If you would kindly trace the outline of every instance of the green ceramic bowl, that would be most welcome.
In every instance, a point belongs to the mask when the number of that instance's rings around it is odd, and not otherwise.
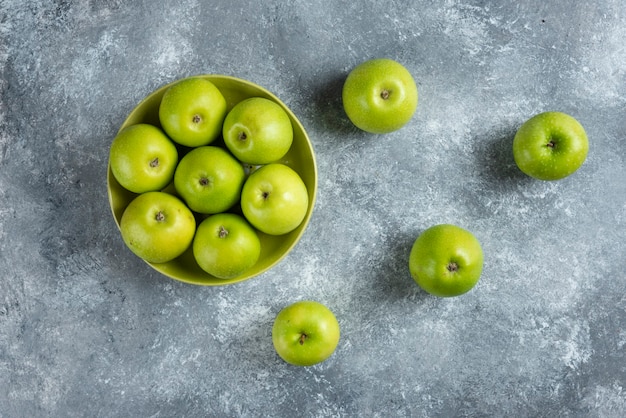
[[[300,175],[308,189],[309,205],[307,213],[301,225],[290,233],[280,236],[271,236],[258,232],[262,247],[259,261],[243,275],[227,280],[217,278],[203,271],[195,261],[191,249],[175,260],[163,264],[147,263],[155,270],[173,279],[192,284],[214,286],[231,284],[252,278],[270,269],[278,263],[292,250],[303,234],[309,222],[315,202],[317,187],[317,170],[313,148],[305,129],[290,109],[272,93],[252,82],[224,75],[198,75],[209,80],[219,88],[228,103],[229,109],[242,100],[252,97],[262,97],[272,100],[280,105],[290,117],[294,131],[293,143],[289,152],[280,162],[291,167]],[[120,128],[121,130],[128,126],[140,123],[149,123],[160,127],[158,112],[159,105],[164,92],[172,84],[168,84],[151,93],[132,111]],[[137,195],[123,188],[113,176],[109,165],[107,179],[108,198],[112,212],[118,227],[125,208]],[[167,188],[172,193],[173,187]]]

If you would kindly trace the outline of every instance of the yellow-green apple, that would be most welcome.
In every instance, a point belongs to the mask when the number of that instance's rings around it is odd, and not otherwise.
[[[253,97],[240,102],[227,114],[223,126],[223,136],[226,146],[236,158],[245,163],[259,165],[279,161],[289,150],[293,140],[293,128],[289,117],[283,108],[275,102],[265,98]]]
[[[282,359],[288,363],[298,366],[310,366],[322,362],[332,355],[336,349],[340,338],[340,326],[333,312],[327,306],[315,301],[299,301],[284,308],[277,314],[272,330],[272,339],[275,350]]]
[[[440,224],[427,229],[418,236],[414,243],[409,256],[409,270],[415,282],[427,292],[436,296],[447,297],[457,296],[466,293],[474,287],[481,276],[484,258],[480,243],[472,233],[456,225]]]
[[[195,148],[188,152],[180,161],[176,169],[174,177],[174,185],[177,192],[191,209],[196,212],[206,214],[214,214],[228,210],[239,201],[243,184],[245,179],[245,174],[243,165],[224,149],[216,146],[209,145]]]
[[[342,91],[343,106],[346,114],[355,126],[370,133],[388,133],[399,129],[409,122],[416,110],[418,102],[418,90],[412,75],[404,66],[396,61],[385,58],[378,58],[363,62],[355,67],[348,75],[344,83]]]
[[[172,180],[178,161],[178,152],[173,142],[166,136],[164,132],[155,126],[147,124],[138,124],[127,127],[118,133],[111,144],[109,161],[112,174],[121,186],[132,192],[137,193],[160,190],[166,187]]]
[[[143,193],[134,198],[124,211],[120,223],[120,230],[124,242],[133,253],[144,260],[153,263],[163,263],[174,259],[181,255],[191,244],[195,233],[196,222],[193,214],[181,200],[170,194],[156,191]]]
[[[239,276],[255,265],[260,256],[261,246],[256,230],[241,216],[233,213],[220,213],[208,217],[199,224],[193,242],[193,253],[196,261],[201,268],[208,273],[218,278],[229,279]]]
[[[254,227],[263,232],[270,235],[281,235],[292,231],[298,227],[304,219],[308,209],[309,198],[306,186],[299,175],[291,168],[283,164],[273,163],[263,166],[249,175],[244,184],[241,194],[241,206],[243,214]]]
[[[190,147],[196,147],[211,144],[221,133],[222,125],[227,112],[227,103],[219,89],[209,80],[197,77],[189,77],[176,82],[165,91],[159,107],[159,119],[164,130],[172,140],[182,145]]]
[[[579,169],[587,157],[589,145],[586,133],[582,125],[573,117],[561,112],[551,111],[537,114],[525,122],[518,130],[513,141],[513,148],[514,160],[521,171],[530,176],[542,180],[557,180],[567,177]]]

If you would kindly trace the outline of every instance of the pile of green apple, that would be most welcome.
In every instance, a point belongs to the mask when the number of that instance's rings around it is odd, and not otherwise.
[[[112,145],[110,159],[112,172],[122,187],[139,194],[128,206],[122,216],[120,227],[124,241],[135,254],[152,263],[164,262],[177,257],[192,244],[194,256],[201,268],[216,277],[227,278],[237,276],[255,264],[261,252],[257,231],[275,235],[284,234],[296,228],[302,222],[308,207],[307,189],[297,173],[285,165],[276,162],[290,149],[293,134],[290,120],[280,106],[269,100],[258,98],[243,100],[228,113],[226,102],[217,88],[206,80],[190,78],[179,82],[168,89],[164,95],[159,110],[160,128],[144,124],[132,126],[119,133]],[[418,101],[417,87],[409,71],[391,59],[373,59],[356,66],[346,78],[342,92],[343,105],[346,115],[356,127],[370,133],[382,134],[401,129],[414,115]],[[438,297],[454,297],[468,292],[476,285],[482,273],[484,257],[480,242],[470,231],[451,224],[440,224],[427,228],[414,241],[408,260],[409,271],[414,281],[425,291]],[[539,180],[558,180],[573,174],[585,162],[589,143],[584,129],[576,119],[562,112],[545,112],[532,117],[519,128],[513,141],[513,157],[521,171]],[[277,314],[272,329],[273,344],[278,355],[289,364],[308,366],[324,361],[336,350],[340,336],[339,323],[330,309],[318,302],[305,300],[288,305]],[[176,144],[192,148],[179,162]],[[221,134],[226,148],[208,145]],[[238,203],[241,208],[242,216],[229,210]],[[161,191],[173,183],[176,194]],[[198,213],[205,217],[197,228],[195,222]],[[243,167],[247,165],[255,168],[249,175]]]
[[[270,235],[283,235],[295,230],[304,220],[309,204],[307,187],[296,171],[280,161],[290,149],[293,141],[293,127],[286,111],[274,101],[261,97],[251,97],[238,102],[229,110],[224,96],[212,82],[204,78],[192,77],[178,81],[166,89],[159,105],[159,126],[142,123],[123,128],[113,140],[110,151],[110,171],[121,186],[137,195],[124,210],[120,222],[120,230],[124,242],[133,253],[149,263],[165,263],[178,257],[190,248],[197,263],[202,269],[216,278],[229,279],[242,275],[257,263],[261,253],[260,232]]]

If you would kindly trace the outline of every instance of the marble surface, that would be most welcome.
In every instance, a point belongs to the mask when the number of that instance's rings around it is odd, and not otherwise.
[[[621,0],[571,1],[325,1],[161,0],[125,2],[117,0],[0,0],[0,417],[171,417],[175,416],[440,417],[512,416],[519,417],[623,417],[626,413],[626,48],[626,3]],[[125,248],[108,207],[105,179],[110,141],[131,109],[151,91],[175,79],[203,73],[220,73],[248,79],[269,89],[290,106],[309,132],[317,155],[320,188],[310,226],[294,250],[275,269],[246,282],[226,287],[198,287],[176,282],[153,271]],[[340,90],[348,70],[366,59],[384,56],[400,61],[414,74],[421,95],[418,110],[407,127],[387,135],[369,135],[354,128],[342,112]],[[482,280],[469,294],[442,300],[423,293],[411,279],[406,261],[413,241],[426,227],[445,222],[463,226],[479,237],[486,255]],[[538,182],[522,174],[513,163],[511,145],[515,130],[529,117],[544,110],[560,110],[579,118],[590,138],[589,158],[576,174],[559,182]],[[271,344],[271,325],[279,309],[300,299],[320,300],[335,312],[343,330],[338,349],[328,361],[310,368],[291,367],[278,358]]]

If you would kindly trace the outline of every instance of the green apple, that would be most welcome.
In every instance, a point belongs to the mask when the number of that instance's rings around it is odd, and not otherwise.
[[[293,231],[301,224],[307,212],[309,200],[306,186],[299,175],[293,169],[283,164],[273,163],[261,167],[250,175],[245,182],[241,194],[241,206],[243,214],[254,227],[263,232],[270,235],[281,235]]]
[[[176,169],[174,177],[174,185],[177,192],[192,210],[204,214],[214,214],[228,210],[239,201],[245,177],[244,169],[240,162],[222,148],[210,145],[195,148],[186,154],[179,163]]]
[[[121,186],[134,193],[140,193],[159,190],[165,188],[172,180],[178,160],[178,152],[173,142],[157,127],[147,124],[138,124],[127,127],[118,133],[111,144],[109,161],[112,174]]]
[[[447,224],[441,224],[426,229],[414,242],[409,258],[409,270],[415,282],[427,292],[436,296],[445,297],[457,296],[466,293],[474,287],[480,278],[483,266],[483,253],[480,243],[472,233],[458,226]]]
[[[332,355],[338,344],[340,337],[340,326],[333,312],[321,303],[313,301],[299,301],[282,309],[276,317],[272,330],[272,339],[275,350],[282,359],[288,363],[299,366],[310,366],[322,362]]]
[[[289,116],[282,107],[273,101],[259,97],[254,97],[239,102],[226,116],[223,126],[223,136],[226,146],[236,158],[245,163],[260,165],[277,161],[283,157],[289,150],[293,141],[293,128]]]
[[[370,133],[388,133],[399,129],[409,122],[416,110],[418,102],[418,93],[416,84],[410,72],[402,65],[394,60],[383,58],[379,58],[363,62],[354,68],[348,75],[344,83],[342,93],[343,106],[346,114],[355,126]]]
[[[259,258],[261,250],[261,245],[256,231],[242,216],[232,213],[221,213],[210,216],[201,222],[197,229],[193,244],[193,254],[199,266],[208,273],[218,278],[227,279],[236,277],[244,273],[250,268],[255,265]]]
[[[513,141],[513,151],[515,162],[522,172],[537,179],[544,180],[557,180],[567,177],[579,169],[586,159],[589,147],[586,132],[580,123],[573,117],[564,113],[551,111],[538,114],[526,121],[518,130]]]
[[[190,77],[176,82],[165,91],[159,107],[159,119],[164,130],[172,140],[182,145],[190,147],[196,147],[211,144],[221,133],[222,125],[227,112],[227,103],[219,89],[210,81],[202,78]]]
[[[195,219],[193,214],[182,201],[174,196],[164,192],[147,192],[138,196],[132,200],[123,213],[120,223],[120,229],[123,240],[130,250],[139,257],[151,263],[163,263],[174,259],[181,255],[191,244],[195,233],[196,225]]]

